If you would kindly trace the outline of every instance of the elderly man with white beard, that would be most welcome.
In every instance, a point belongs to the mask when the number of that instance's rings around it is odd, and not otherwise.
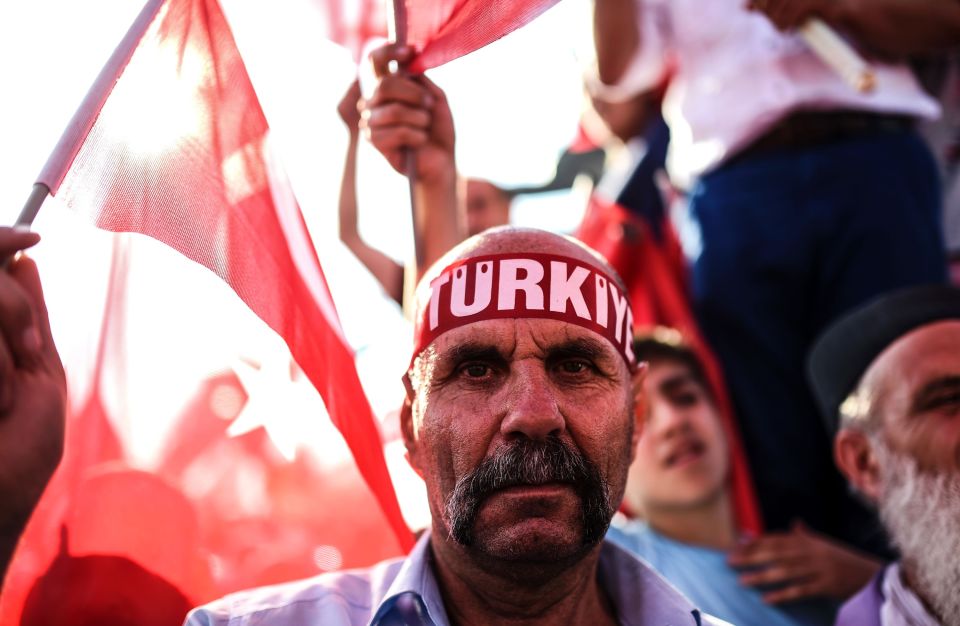
[[[901,556],[840,610],[837,626],[960,626],[960,289],[947,286],[922,286],[899,291],[882,297],[840,319],[821,336],[811,352],[808,366],[811,382],[821,408],[833,428],[839,423],[834,449],[836,461],[854,488],[876,505],[885,528]]]

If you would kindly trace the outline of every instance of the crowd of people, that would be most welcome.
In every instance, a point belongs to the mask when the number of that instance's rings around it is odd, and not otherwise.
[[[612,140],[638,149],[619,185],[601,180],[597,192],[626,205],[641,218],[681,211],[698,235],[688,239],[690,307],[726,378],[764,529],[748,533],[733,504],[731,438],[701,355],[678,329],[634,327],[633,266],[621,276],[610,261],[574,237],[508,226],[511,192],[483,180],[461,180],[456,167],[453,116],[443,91],[427,78],[389,71],[413,58],[414,50],[393,43],[370,55],[378,81],[369,95],[353,85],[339,108],[351,136],[340,198],[340,236],[398,303],[406,298],[415,326],[399,426],[410,464],[424,480],[432,521],[408,556],[370,567],[236,594],[190,612],[189,626],[240,624],[670,624],[954,626],[960,622],[960,290],[949,284],[949,262],[959,250],[942,225],[956,219],[950,151],[960,129],[933,123],[960,93],[954,53],[960,48],[960,3],[950,0],[715,0],[595,0],[596,67],[586,89]],[[26,523],[62,453],[66,383],[50,330],[36,266],[21,251],[38,242],[37,234],[0,227],[0,257],[16,257],[0,277],[0,571],[5,569]],[[362,133],[400,173],[409,174],[423,258],[405,270],[417,289],[404,291],[404,268],[364,242],[357,230],[355,150]],[[813,17],[834,28],[871,59],[877,82],[870,94],[852,88],[797,33]],[[948,81],[931,88],[918,66],[941,61]]]

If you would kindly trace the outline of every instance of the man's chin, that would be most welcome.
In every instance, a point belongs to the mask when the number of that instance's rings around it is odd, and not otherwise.
[[[488,525],[479,520],[474,527],[473,542],[469,549],[492,559],[515,564],[525,563],[534,564],[560,564],[580,558],[596,545],[599,541],[585,542],[585,533],[578,519],[566,521],[555,518],[543,517],[531,517]]]

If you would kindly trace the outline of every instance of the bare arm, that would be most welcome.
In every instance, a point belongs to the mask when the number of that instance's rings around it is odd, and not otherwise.
[[[372,60],[380,82],[363,108],[362,125],[371,141],[397,171],[405,173],[404,151],[413,149],[415,156],[415,178],[413,192],[415,203],[414,227],[420,235],[424,248],[424,267],[418,267],[414,274],[418,280],[428,267],[465,237],[461,208],[458,203],[456,166],[454,155],[454,133],[452,117],[444,92],[425,76],[412,76],[388,73],[388,66],[391,59],[402,63],[410,59],[411,53],[389,45],[373,51]]]
[[[402,303],[403,291],[403,268],[391,258],[380,251],[368,245],[359,235],[356,187],[356,169],[360,114],[357,107],[360,97],[359,83],[354,82],[341,101],[338,110],[349,131],[349,140],[340,190],[339,205],[339,232],[341,240],[380,283],[386,293],[398,303]]]
[[[862,0],[847,0],[848,10],[838,18],[837,27],[846,30],[867,48],[883,55],[898,58],[950,51],[960,47],[960,0],[873,0],[869,2]]]
[[[960,0],[752,0],[748,7],[762,12],[781,30],[794,29],[811,17],[818,17],[837,29],[850,35],[862,47],[880,56],[896,58],[945,52],[960,47]]]
[[[0,271],[0,400],[0,530],[0,581],[5,574],[26,524],[61,458],[64,436],[66,392],[65,376],[52,337],[35,264],[25,257],[12,263],[7,271]],[[0,257],[5,258],[38,242],[38,236],[3,227],[0,231]]]
[[[594,34],[599,78],[604,84],[611,85],[618,83],[625,73],[634,54],[640,44],[640,28],[638,11],[634,0],[594,0]]]

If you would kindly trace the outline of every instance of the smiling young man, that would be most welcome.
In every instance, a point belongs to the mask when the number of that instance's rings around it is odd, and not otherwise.
[[[720,418],[700,361],[676,331],[662,328],[634,343],[635,356],[649,365],[644,383],[648,417],[638,442],[636,458],[630,468],[624,502],[628,511],[640,517],[612,527],[607,538],[641,556],[703,610],[740,626],[832,625],[840,599],[848,598],[880,568],[879,563],[801,526],[784,533],[771,533],[751,539],[738,535],[729,489],[730,455]]]
[[[856,490],[878,508],[882,522],[902,555],[842,608],[837,626],[960,626],[960,388],[960,288],[937,285],[905,289],[878,298],[834,323],[818,340],[809,358],[811,384],[830,427],[837,430],[834,449],[837,463]]]

